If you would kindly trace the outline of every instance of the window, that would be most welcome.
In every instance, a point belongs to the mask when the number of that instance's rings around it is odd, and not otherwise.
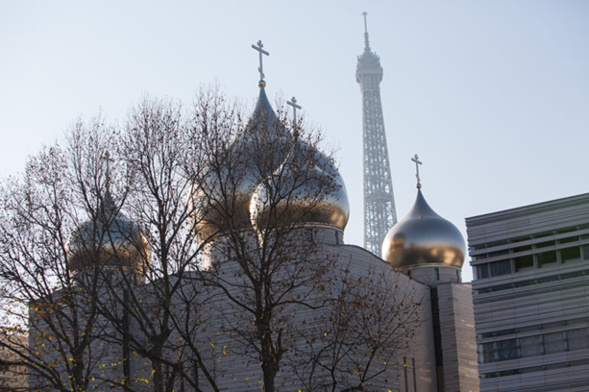
[[[532,246],[530,245],[526,246],[522,246],[514,248],[513,247],[513,252],[520,252],[532,250]]]
[[[577,231],[577,228],[575,227],[571,227],[569,228],[561,229],[556,232],[558,234],[562,234],[569,233]]]
[[[544,334],[544,344],[545,354],[550,354],[564,352],[565,350],[565,332],[555,332],[557,333]]]
[[[514,258],[515,270],[516,272],[532,270],[534,269],[534,262],[533,257],[532,255],[528,255],[526,256],[522,256]]]
[[[549,241],[545,242],[539,243],[535,245],[535,248],[540,248],[552,246],[555,246],[555,241]]]
[[[565,238],[558,240],[559,245],[560,244],[562,244],[578,241],[578,237],[567,237],[569,238]]]
[[[589,260],[589,245],[584,245],[583,247],[582,245],[582,249],[583,259],[585,260]]]
[[[517,344],[517,339],[508,339],[510,340],[501,341],[497,342],[497,347],[499,360],[504,360],[515,359],[519,357],[518,353]]]
[[[570,248],[561,249],[560,252],[562,263],[575,260],[580,260],[581,258],[581,252],[579,247],[572,247]]]
[[[488,257],[494,257],[498,256],[505,255],[509,254],[509,249],[506,249],[504,250],[493,252],[488,253]]]
[[[557,263],[557,256],[556,251],[549,251],[545,252],[542,252],[537,254],[538,264],[539,267],[544,267],[554,265]]]
[[[529,357],[541,355],[543,354],[542,335],[537,335],[535,336],[526,337],[520,339],[520,345],[521,357]]]
[[[487,343],[483,344],[483,359],[485,363],[507,360],[519,358],[518,351],[517,343],[517,339],[509,339],[507,340],[499,341]]]
[[[490,263],[491,276],[498,276],[512,273],[511,268],[511,264],[510,260],[503,260],[498,262]]]
[[[487,248],[490,248],[499,246],[508,245],[509,243],[509,241],[507,240],[503,240],[501,241],[500,241],[488,243],[484,246]]]
[[[585,349],[589,348],[589,337],[588,333],[587,328],[578,329],[567,331],[567,335],[568,347],[570,351]]]
[[[536,283],[539,284],[554,282],[559,280],[560,279],[560,275],[550,275],[552,276],[548,276],[536,279]]]
[[[438,282],[440,278],[439,273],[439,268],[434,268],[434,273],[436,282],[437,280]]]
[[[488,278],[489,276],[488,264],[483,264],[476,267],[476,269],[478,278],[481,279]],[[588,253],[587,253],[589,256],[589,245],[588,248]]]

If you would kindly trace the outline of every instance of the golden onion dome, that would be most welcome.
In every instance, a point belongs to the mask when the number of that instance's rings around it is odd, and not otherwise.
[[[252,225],[259,231],[270,228],[299,225],[323,225],[334,226],[342,230],[346,227],[349,217],[349,204],[345,184],[337,168],[331,159],[316,149],[311,147],[305,143],[297,141],[292,148],[286,161],[265,181],[259,184],[252,197],[250,208]]]
[[[231,231],[252,229],[249,210],[251,197],[258,185],[285,161],[292,139],[291,135],[276,115],[267,98],[264,86],[260,84],[260,94],[254,111],[243,131],[236,138],[222,159],[215,157],[214,165],[209,165],[204,181],[193,186],[191,201],[195,209],[195,227],[199,243]]]
[[[443,265],[461,268],[464,262],[465,250],[465,242],[459,230],[452,223],[436,214],[425,200],[418,185],[418,194],[414,205],[408,215],[389,230],[382,244],[382,258],[390,263],[393,268],[401,270],[416,266],[433,265]]]
[[[103,267],[115,269],[121,268],[141,275],[145,274],[149,258],[149,247],[146,239],[136,224],[127,219],[121,212],[116,210],[110,193],[107,189],[104,197],[99,218],[95,221],[86,221],[73,231],[67,242],[68,260],[68,269],[74,273],[84,270],[92,271],[98,267]]]

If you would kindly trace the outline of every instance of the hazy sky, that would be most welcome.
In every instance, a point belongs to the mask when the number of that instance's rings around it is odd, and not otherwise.
[[[351,202],[351,218],[345,234],[346,242],[361,245],[363,241],[361,103],[360,89],[355,80],[356,58],[363,51],[363,11],[367,11],[371,47],[380,57],[384,72],[381,91],[398,217],[403,218],[415,200],[414,164],[409,160],[416,152],[424,163],[420,170],[425,198],[437,212],[457,225],[466,238],[465,217],[587,192],[587,170],[589,162],[589,1],[543,0],[443,1],[164,1],[0,1],[0,176],[7,176],[23,170],[27,156],[60,139],[76,118],[88,119],[101,111],[110,120],[119,119],[146,94],[191,102],[199,86],[218,83],[229,96],[239,97],[252,107],[258,92],[257,53],[249,46],[261,39],[270,54],[263,65],[270,99],[296,97],[303,108],[301,116],[324,131],[327,147],[335,147]],[[465,280],[471,279],[470,267],[464,267]]]

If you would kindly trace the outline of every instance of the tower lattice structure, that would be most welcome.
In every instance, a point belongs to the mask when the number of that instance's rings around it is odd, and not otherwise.
[[[382,242],[387,232],[397,221],[385,131],[379,85],[382,80],[383,72],[379,57],[371,51],[366,24],[366,13],[364,13],[365,31],[365,44],[364,51],[358,58],[356,79],[361,88],[363,112],[363,156],[364,178],[364,244],[365,248],[375,254],[380,255]]]

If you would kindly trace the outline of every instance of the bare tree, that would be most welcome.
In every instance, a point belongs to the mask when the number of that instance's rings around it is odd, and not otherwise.
[[[3,206],[0,218],[0,273],[8,288],[2,298],[5,309],[14,312],[12,329],[6,328],[3,346],[18,355],[34,374],[35,388],[83,391],[109,386],[129,391],[218,390],[249,380],[268,392],[291,386],[294,375],[302,391],[350,391],[367,389],[389,373],[393,356],[403,348],[417,323],[417,300],[398,287],[394,275],[381,261],[373,258],[365,269],[349,266],[350,256],[334,245],[324,245],[322,238],[328,234],[339,243],[347,218],[345,186],[331,157],[320,150],[320,135],[288,120],[280,110],[276,116],[262,90],[254,114],[245,122],[239,109],[216,92],[203,92],[188,111],[176,103],[147,99],[131,111],[123,126],[105,127],[100,120],[73,128],[64,150],[51,147],[32,160],[23,179],[5,183],[1,193]],[[10,338],[11,334],[29,334],[29,346]]]
[[[171,102],[146,99],[131,111],[113,146],[114,158],[124,175],[120,176],[124,198],[119,198],[119,208],[124,211],[130,222],[138,227],[146,247],[129,237],[124,252],[132,252],[142,268],[136,268],[129,274],[119,270],[118,280],[102,279],[108,290],[97,300],[99,313],[111,321],[116,333],[103,338],[122,347],[123,376],[117,384],[126,390],[137,390],[172,391],[179,382],[185,382],[192,390],[200,390],[199,383],[187,367],[199,349],[181,336],[191,336],[181,328],[195,328],[199,323],[186,324],[187,315],[196,310],[196,286],[187,287],[185,275],[191,269],[198,269],[198,246],[192,232],[192,206],[186,202],[195,177],[200,176],[202,152],[197,143],[198,137],[182,116],[181,106]],[[197,363],[197,367],[206,373],[206,368]],[[215,388],[214,380],[210,378],[209,383]],[[109,380],[116,385],[117,380]]]
[[[101,203],[97,193],[84,192],[85,188],[72,186],[77,181],[68,169],[75,158],[75,151],[63,151],[58,145],[44,150],[29,161],[22,180],[7,181],[2,190],[2,208],[0,230],[0,274],[5,287],[2,300],[3,311],[9,314],[3,328],[0,344],[3,348],[19,358],[30,370],[30,384],[32,388],[47,388],[64,391],[85,391],[97,372],[97,366],[106,353],[95,341],[104,327],[94,300],[99,290],[99,280],[92,279],[82,286],[70,275],[67,246],[68,236],[79,223],[79,211],[84,210],[97,219]],[[84,184],[100,180],[102,165],[90,165],[92,154],[104,148],[108,136],[97,119],[91,126],[101,137],[86,141],[89,147],[84,153]],[[81,124],[75,124],[73,134],[80,134]]]
[[[303,386],[302,391],[323,391],[338,392],[383,390],[392,380],[390,375],[396,373],[397,359],[398,355],[407,351],[416,329],[421,323],[421,317],[419,296],[411,282],[399,277],[383,263],[360,267],[340,262],[333,265],[329,287],[331,301],[323,313],[314,320],[297,329],[299,344],[295,349],[297,354],[292,368]]]

